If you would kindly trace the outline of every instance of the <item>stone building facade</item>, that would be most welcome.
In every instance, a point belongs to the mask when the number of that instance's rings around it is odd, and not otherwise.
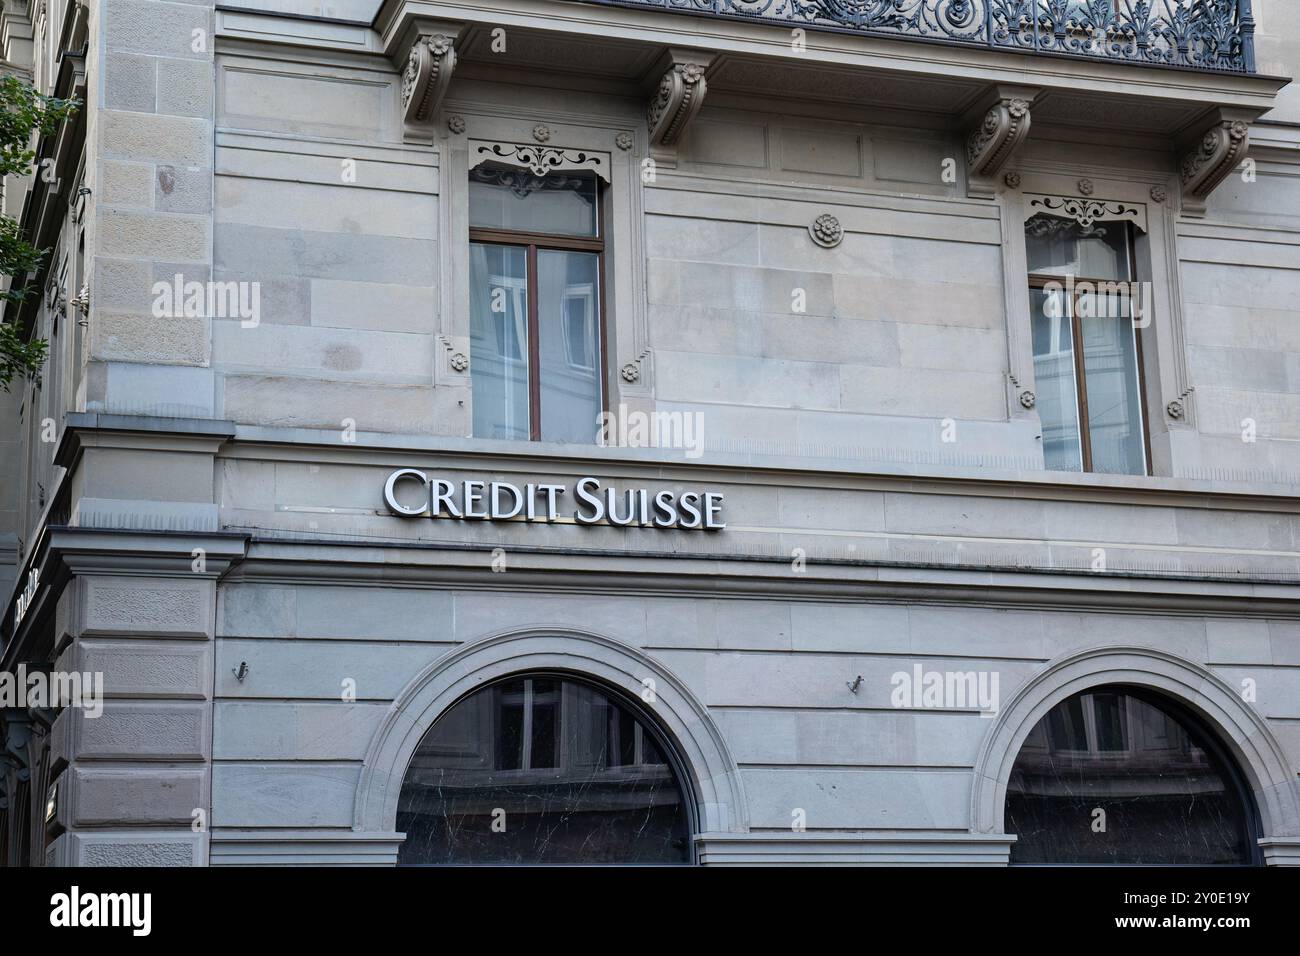
[[[0,708],[0,858],[12,865],[170,865],[491,862],[865,863],[1168,862],[1300,865],[1300,94],[1287,78],[1300,61],[1300,10],[1287,0],[1176,0],[1144,21],[1122,4],[995,0],[592,2],[569,0],[6,0],[0,19],[5,67],[84,107],[40,143],[36,175],[5,183],[4,211],[51,253],[3,318],[51,344],[43,374],[0,395],[0,671],[102,680],[101,707],[11,697]]]

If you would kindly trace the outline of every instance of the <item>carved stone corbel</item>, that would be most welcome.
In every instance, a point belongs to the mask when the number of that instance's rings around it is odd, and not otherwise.
[[[713,55],[696,51],[669,50],[652,75],[659,75],[658,83],[650,97],[647,109],[647,122],[652,155],[659,162],[675,165],[676,147],[689,123],[698,114],[707,92],[706,70],[714,59]]]
[[[447,91],[456,62],[453,37],[442,33],[419,35],[411,47],[403,74],[401,95],[405,122],[408,126],[425,127],[430,125]]]
[[[1208,196],[1246,159],[1249,148],[1250,126],[1247,117],[1240,115],[1230,116],[1219,110],[1213,123],[1194,138],[1194,144],[1182,155],[1179,166],[1182,195],[1182,213],[1187,216],[1202,217],[1206,214]]]
[[[1001,173],[1028,136],[1031,123],[1031,106],[1037,94],[1037,90],[1008,88],[999,88],[985,98],[974,114],[974,121],[966,126],[965,140],[969,195],[991,197],[996,194],[998,181]]]
[[[465,22],[429,16],[429,6],[419,0],[383,0],[374,22],[384,54],[398,72],[401,109],[404,123],[404,138],[409,142],[432,143],[436,135],[439,111],[443,105],[457,62],[457,46],[464,43],[471,27]]]

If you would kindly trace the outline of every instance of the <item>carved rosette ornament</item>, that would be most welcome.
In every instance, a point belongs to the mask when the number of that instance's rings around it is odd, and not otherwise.
[[[995,178],[999,172],[1028,135],[1031,120],[1029,102],[1019,97],[1002,100],[989,109],[981,122],[967,137],[967,160],[971,175],[986,179]]]
[[[620,373],[623,380],[629,383],[634,383],[638,381],[640,377],[640,371],[636,364],[632,363],[628,363],[621,368]]]
[[[1195,147],[1183,157],[1180,167],[1180,175],[1184,200],[1184,212],[1202,216],[1209,195],[1245,160],[1249,147],[1249,125],[1243,120],[1224,120],[1204,133]]]
[[[453,114],[448,117],[447,122],[448,128],[451,133],[459,135],[465,132],[467,127],[466,120],[462,115],[457,114]]]
[[[843,228],[839,220],[834,216],[827,213],[819,216],[810,224],[809,229],[810,236],[816,244],[824,248],[833,248],[842,242],[844,234]]]
[[[456,62],[453,39],[443,34],[419,36],[411,48],[402,79],[402,104],[406,123],[413,125],[429,124],[445,96]]]
[[[647,119],[651,143],[658,146],[669,147],[675,146],[688,124],[700,110],[706,93],[705,66],[698,63],[687,62],[675,64],[665,72],[648,106]]]
[[[1151,189],[1150,194],[1152,201],[1162,206],[1168,199],[1168,191],[1166,187],[1162,185],[1154,185]]]
[[[1181,421],[1186,419],[1188,412],[1186,401],[1195,390],[1195,386],[1189,386],[1176,398],[1167,403],[1166,408],[1166,413],[1170,419]]]

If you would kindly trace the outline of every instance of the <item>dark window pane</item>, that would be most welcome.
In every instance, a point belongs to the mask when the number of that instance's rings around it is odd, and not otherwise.
[[[479,228],[594,237],[597,233],[597,187],[594,175],[587,173],[552,172],[541,178],[526,170],[489,163],[478,166],[470,172],[469,201],[470,226]]]
[[[1083,751],[1088,749],[1087,733],[1084,719],[1082,698],[1074,696],[1049,712],[1047,718],[1050,746],[1059,751]]]
[[[1128,698],[1122,695],[1107,693],[1093,694],[1095,726],[1096,750],[1100,752],[1124,751],[1128,749],[1125,733],[1124,707]]]
[[[524,722],[525,718],[523,682],[519,681],[501,685],[491,690],[497,717],[496,721],[495,766],[503,770],[520,769],[523,765]]]
[[[528,681],[532,686],[531,749],[529,767],[534,768],[552,768],[557,766],[557,751],[559,712],[558,683],[551,681]]]
[[[653,739],[648,735],[643,735],[642,750],[642,763],[649,765],[663,764],[665,761]]]
[[[578,680],[543,677],[510,680],[478,691],[456,703],[425,733],[408,767],[399,798],[397,828],[407,834],[398,857],[405,864],[438,863],[685,863],[691,860],[689,824],[682,787],[670,766],[662,761],[660,745],[646,746],[655,735],[630,708],[594,686]],[[486,764],[466,756],[494,749],[499,759]],[[634,762],[637,736],[642,739],[642,762]],[[526,726],[531,757],[523,759]],[[483,719],[485,699],[492,719]]]
[[[528,440],[530,436],[528,397],[528,301],[527,254],[525,248],[472,243],[470,249],[471,281],[471,355],[470,368],[473,398],[473,434],[478,437]]]
[[[619,766],[632,766],[636,763],[635,740],[635,726],[633,722],[622,718],[622,713],[614,711],[611,729],[611,749],[617,758],[610,762]]]
[[[1241,864],[1253,862],[1251,812],[1238,774],[1198,723],[1173,706],[1119,687],[1075,695],[1046,714],[1019,753],[1007,784],[1005,830],[1018,836],[1010,851],[1012,863],[1131,864]],[[1036,734],[1046,724],[1048,747]]]

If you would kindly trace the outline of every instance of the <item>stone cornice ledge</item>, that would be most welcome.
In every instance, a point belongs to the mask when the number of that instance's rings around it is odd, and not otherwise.
[[[54,460],[57,465],[69,469],[75,468],[85,447],[118,444],[141,449],[186,450],[214,453],[237,432],[233,421],[201,418],[175,418],[76,412],[67,414],[55,453]]]
[[[570,444],[508,441],[425,435],[357,432],[354,442],[340,443],[337,432],[307,428],[243,425],[228,420],[171,418],[91,413],[69,413],[54,460],[64,467],[73,467],[88,435],[134,436],[151,442],[150,447],[175,449],[178,445],[234,458],[267,457],[267,446],[281,446],[284,457],[384,466],[425,462],[435,454],[446,467],[498,467],[503,464],[519,468],[604,469],[608,475],[644,475],[649,470],[662,476],[745,480],[758,484],[787,484],[791,476],[819,478],[823,486],[861,489],[866,482],[895,487],[905,482],[909,491],[940,494],[961,493],[994,496],[1300,513],[1300,491],[1295,484],[1164,477],[1099,475],[938,465],[915,465],[850,459],[706,452],[700,459],[688,460],[680,452],[646,448],[585,446],[579,455]]]
[[[511,546],[512,564],[508,582],[485,561],[471,557],[489,552],[498,542],[456,545],[396,539],[344,542],[269,532],[251,533],[246,558],[229,572],[228,580],[291,584],[384,584],[455,590],[509,590],[518,592],[658,596],[702,595],[767,600],[937,604],[1002,608],[1091,609],[1127,612],[1293,619],[1300,615],[1300,585],[1271,582],[1231,581],[1114,572],[1103,574],[1080,570],[920,566],[901,562],[810,560],[802,573],[792,574],[788,557],[743,556],[681,550],[651,554],[591,550]]]
[[[41,586],[17,633],[12,630],[14,604],[17,599],[17,588],[4,607],[0,627],[5,642],[0,647],[0,666],[13,662],[39,631],[38,624],[52,613],[58,596],[71,574],[98,574],[218,578],[245,556],[250,536],[243,533],[222,531],[188,532],[97,529],[57,525],[44,528],[37,544],[19,570],[18,581],[26,579],[29,569],[38,569]],[[204,559],[201,570],[194,566],[195,549],[201,549]]]
[[[1011,845],[1018,839],[1012,834],[986,834],[935,832],[764,832],[740,834],[703,832],[695,837],[700,863],[711,865],[776,865],[781,866],[819,864],[860,865],[935,865],[1004,866],[1008,863]]]
[[[243,830],[213,829],[211,836],[211,865],[262,866],[306,865],[315,866],[392,866],[396,864],[399,848],[406,834],[395,832],[375,832],[299,828],[295,829]]]
[[[382,31],[397,9],[406,9],[486,27],[508,24],[516,28],[654,44],[661,47],[685,46],[720,53],[761,57],[765,60],[807,64],[813,57],[821,66],[848,66],[886,73],[930,74],[938,78],[1036,85],[1065,92],[1145,97],[1254,108],[1258,115],[1272,108],[1277,93],[1291,81],[1288,77],[1146,67],[1142,65],[988,49],[984,47],[919,42],[834,31],[807,30],[807,52],[798,55],[791,50],[790,29],[782,25],[558,0],[386,0],[375,18],[375,28]]]
[[[909,491],[942,494],[964,493],[994,496],[1274,511],[1300,514],[1300,492],[1294,484],[1137,476],[1119,476],[935,465],[916,465],[849,459],[711,452],[691,461],[678,452],[646,448],[587,446],[578,455],[570,444],[359,432],[354,443],[342,444],[334,431],[301,428],[237,425],[235,438],[221,453],[231,457],[265,457],[265,451],[254,451],[253,446],[277,445],[302,449],[303,460],[322,461],[319,451],[327,449],[341,461],[396,466],[407,462],[424,463],[435,453],[444,467],[488,467],[605,469],[605,475],[645,475],[649,468],[662,477],[716,478],[749,481],[758,484],[786,484],[792,475],[806,482],[810,475],[822,479],[822,485],[860,489],[873,481],[894,487],[905,481]]]
[[[1300,837],[1266,837],[1258,841],[1263,851],[1266,865],[1271,866],[1300,866]]]

